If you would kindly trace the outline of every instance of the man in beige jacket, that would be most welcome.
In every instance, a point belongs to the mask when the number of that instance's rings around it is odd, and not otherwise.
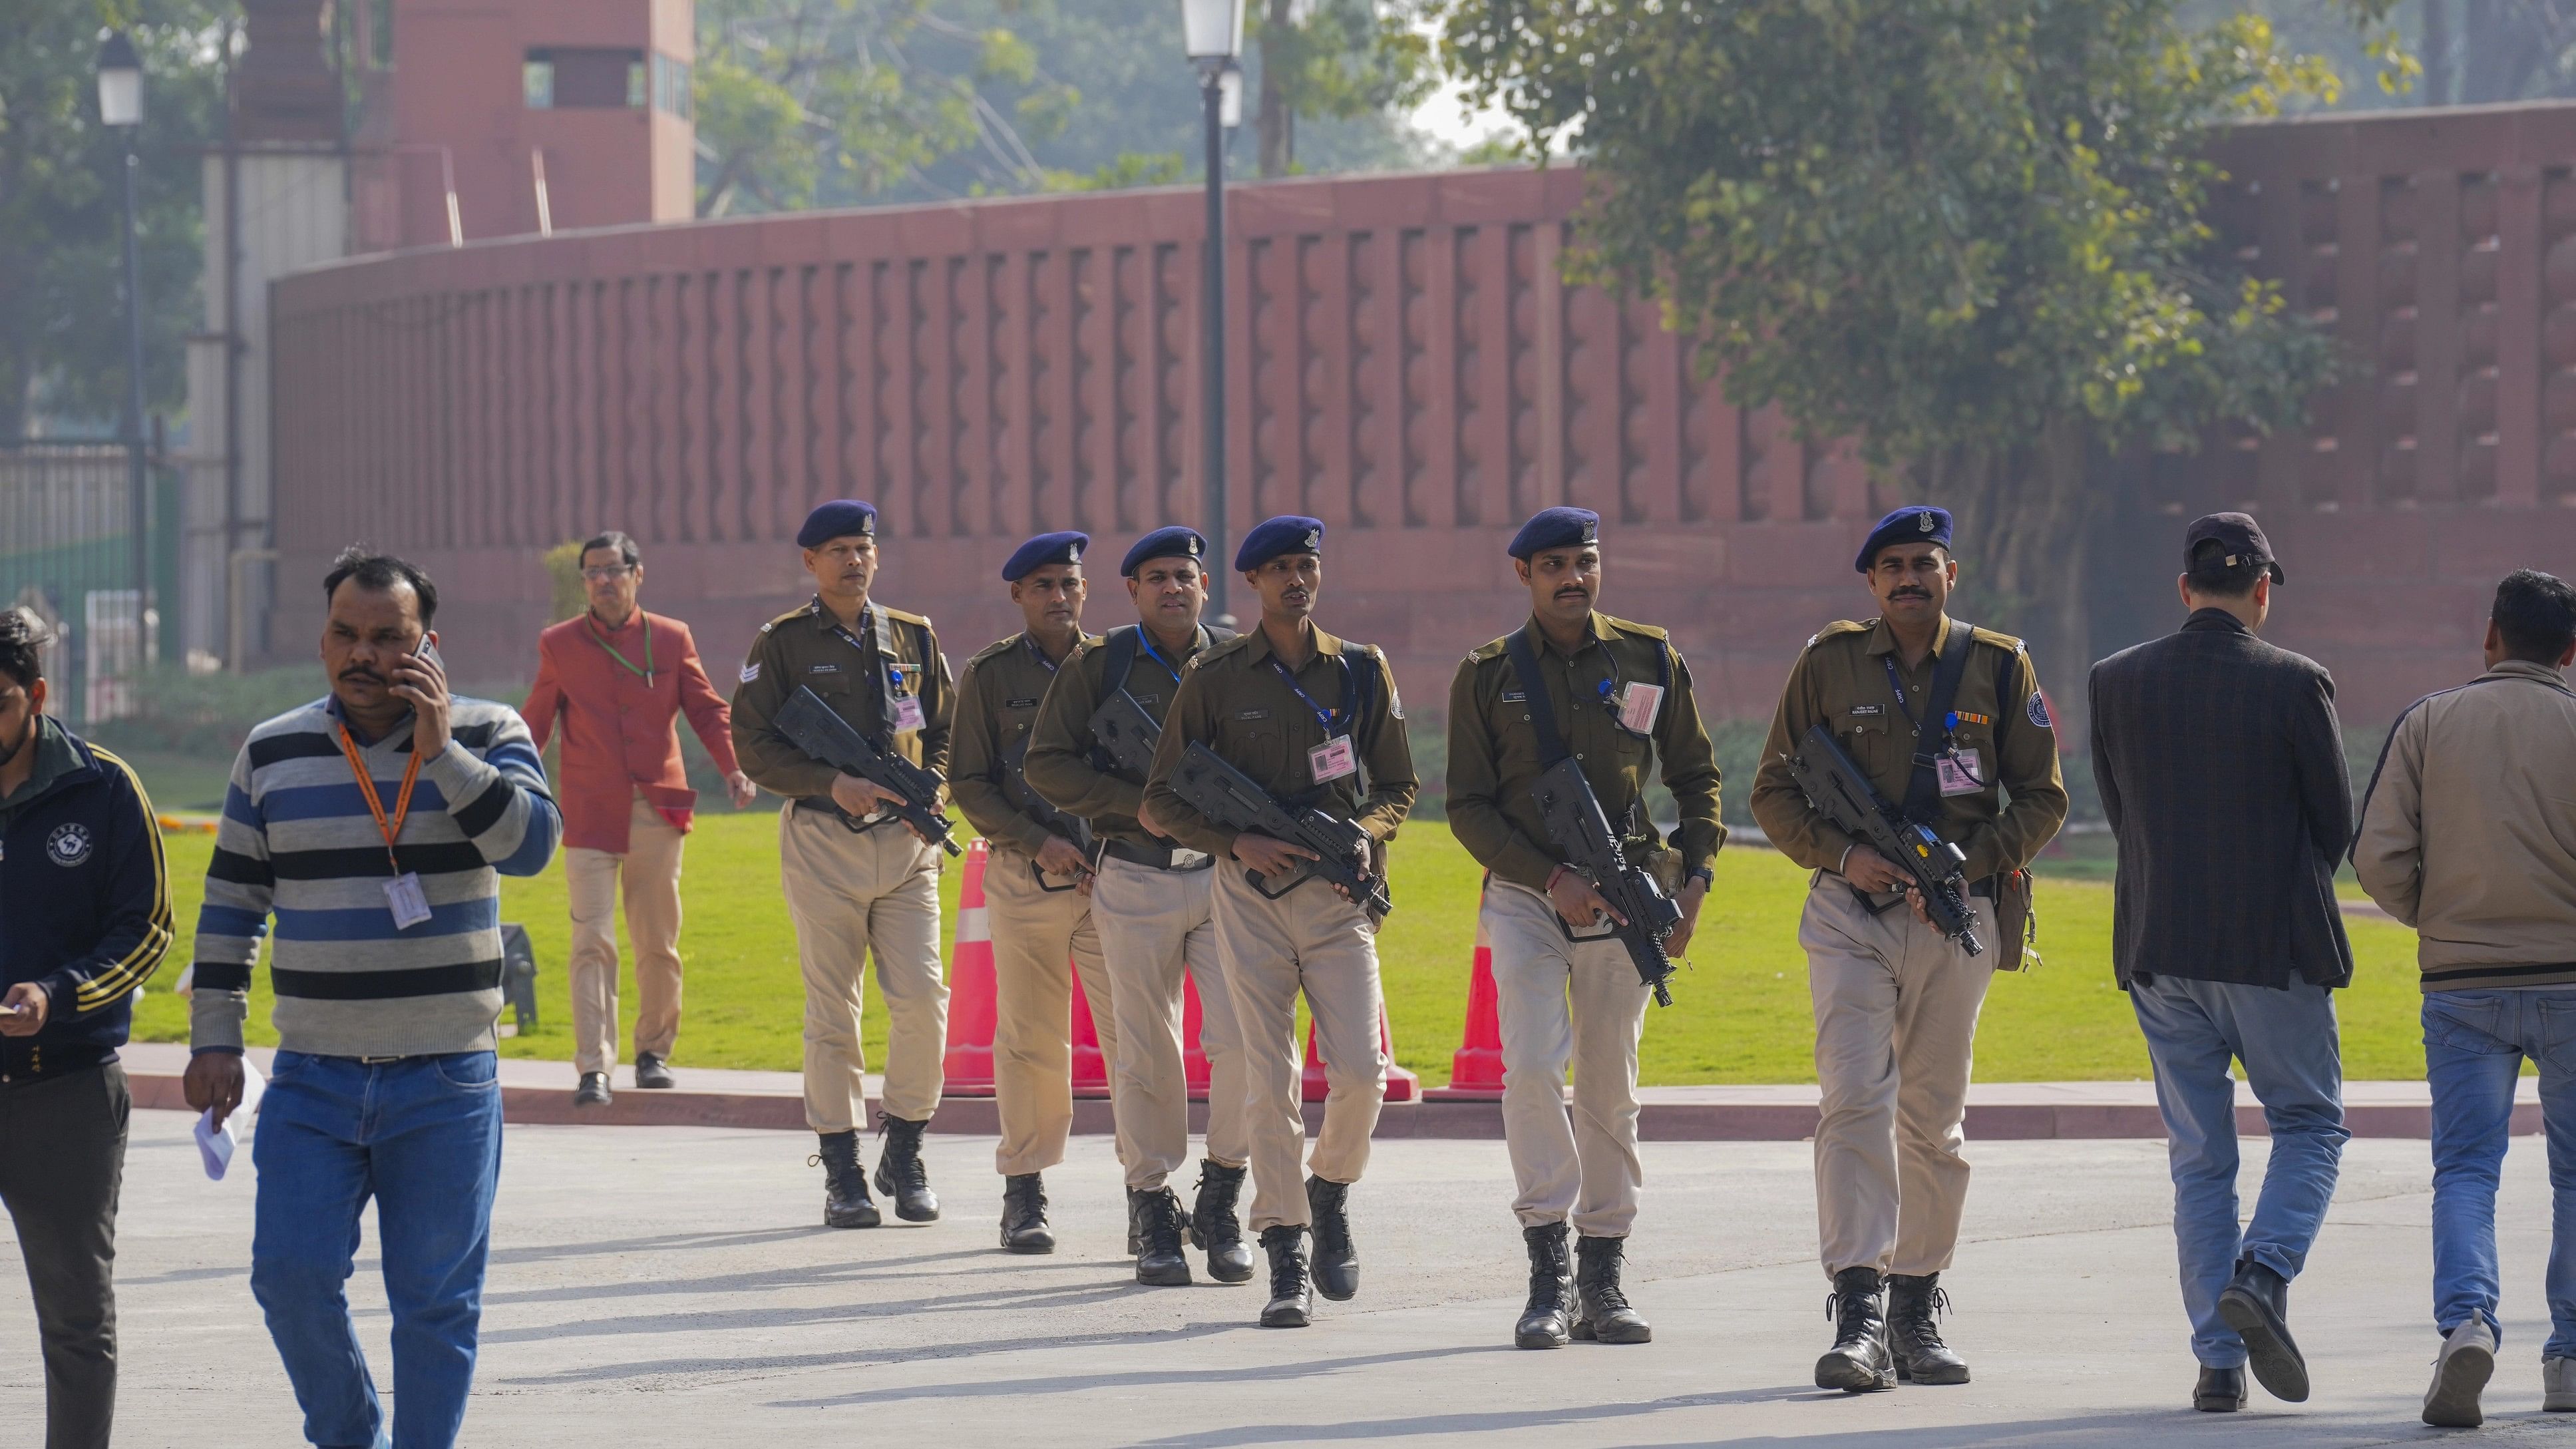
[[[2521,569],[2500,583],[2484,641],[2486,672],[2471,683],[2419,700],[2394,725],[2365,801],[2353,862],[2364,889],[2392,916],[2419,931],[2426,1069],[2432,1091],[2433,1227],[2436,1325],[2445,1336],[2422,1413],[2427,1424],[2467,1428],[2483,1421],[2478,1397],[2492,1372],[2500,1324],[2494,1205],[2522,1061],[2536,1063],[2553,1182],[2555,1233],[2545,1283],[2553,1330],[2543,1349],[2544,1409],[2576,1412],[2576,1233],[2576,1112],[2576,854],[2576,696],[2563,673],[2576,657],[2576,589],[2550,575]]]

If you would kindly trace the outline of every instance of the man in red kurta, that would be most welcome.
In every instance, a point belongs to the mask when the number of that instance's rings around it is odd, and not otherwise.
[[[572,930],[569,968],[579,1082],[574,1105],[605,1105],[617,1053],[618,955],[614,919],[621,884],[640,1000],[634,1038],[636,1086],[672,1087],[667,1061],[677,1034],[681,996],[679,874],[696,795],[687,786],[674,719],[682,711],[726,779],[734,805],[748,806],[758,791],[738,765],[730,737],[728,705],[709,682],[686,624],[638,608],[643,571],[634,540],[615,530],[588,540],[580,556],[588,610],[541,633],[539,673],[522,712],[542,753],[562,716],[563,746],[558,785]]]

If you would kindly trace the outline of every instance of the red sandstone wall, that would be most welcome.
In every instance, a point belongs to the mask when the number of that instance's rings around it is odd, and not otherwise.
[[[1040,528],[1084,527],[1107,553],[1164,521],[1198,522],[1198,193],[1162,191],[638,227],[359,260],[286,279],[275,288],[281,645],[294,652],[319,615],[301,581],[353,538],[406,551],[442,579],[450,657],[468,679],[524,672],[547,604],[539,552],[605,526],[643,540],[654,606],[692,619],[718,671],[760,620],[802,597],[791,533],[813,500],[865,495],[885,509],[888,600],[932,613],[958,656],[1016,626],[995,569],[1017,539]],[[1520,617],[1501,543],[1530,510],[1568,500],[1605,514],[1612,610],[1670,624],[1720,712],[1762,714],[1797,645],[1824,621],[1867,609],[1848,557],[1882,498],[1842,449],[1803,445],[1773,416],[1729,408],[1647,310],[1559,284],[1557,265],[1582,179],[1566,170],[1284,182],[1236,189],[1230,226],[1230,511],[1235,526],[1280,511],[1328,520],[1327,626],[1389,647],[1417,704],[1440,698],[1456,657]],[[2352,341],[2374,370],[2321,401],[2317,434],[2222,440],[2195,458],[2162,460],[2124,493],[2125,537],[2162,556],[2190,511],[2253,505],[2293,564],[2278,636],[2338,669],[2348,715],[2368,723],[2474,667],[2474,619],[2495,574],[2514,564],[2576,565],[2576,107],[2530,107],[2247,128],[2224,148],[2238,181],[2218,209],[2249,256]],[[1092,620],[1128,617],[1113,578]]]

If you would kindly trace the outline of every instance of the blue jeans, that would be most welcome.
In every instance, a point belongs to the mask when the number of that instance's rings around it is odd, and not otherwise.
[[[471,1384],[502,1136],[501,1098],[494,1052],[469,1052],[379,1064],[279,1051],[252,1147],[258,1180],[251,1284],[305,1416],[306,1438],[330,1449],[446,1449],[458,1436]],[[360,1239],[361,1210],[371,1195],[377,1202],[383,1272],[392,1319],[393,1384],[400,1411],[390,1436],[348,1310],[345,1288]]]
[[[2576,1357],[2576,987],[2521,991],[2465,990],[2426,993],[2422,1013],[2427,1074],[2432,1096],[2434,1300],[2437,1326],[2446,1334],[2476,1313],[2498,1332],[2499,1271],[2494,1229],[2495,1199],[2522,1060],[2528,1056],[2538,1068],[2552,1195],[2552,1244],[2544,1288],[2553,1326],[2543,1357]]]
[[[2132,985],[2131,998],[2153,1062],[2159,1106],[2168,1133],[2180,1281],[2197,1361],[2209,1367],[2240,1367],[2248,1357],[2241,1337],[2218,1316],[2217,1301],[2240,1260],[2258,1261],[2287,1279],[2296,1278],[2324,1217],[2336,1183],[2341,1149],[2348,1138],[2340,1096],[2339,1036],[2330,990],[2300,981],[2285,989],[2160,977]],[[2239,1232],[2239,1155],[2231,1061],[2241,1061],[2272,1134],[2267,1172],[2251,1222]]]

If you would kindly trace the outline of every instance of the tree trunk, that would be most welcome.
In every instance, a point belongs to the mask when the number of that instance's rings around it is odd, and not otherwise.
[[[2446,106],[2452,102],[2456,70],[2452,10],[2455,0],[2422,0],[2422,18],[2419,45],[2422,70],[2421,103],[2428,106]]]
[[[1294,115],[1277,67],[1272,64],[1271,46],[1264,41],[1256,125],[1259,174],[1265,178],[1283,177],[1292,171]],[[1292,0],[1268,0],[1263,26],[1265,35],[1283,34],[1294,24]]]
[[[2087,477],[2088,429],[2079,418],[2051,422],[2033,442],[2003,452],[1963,451],[1939,459],[1922,471],[1930,500],[1953,511],[1959,578],[1953,615],[2024,639],[2058,722],[2061,748],[2082,748],[2085,684],[2092,660],[2087,557],[2092,522],[2109,494]]]

